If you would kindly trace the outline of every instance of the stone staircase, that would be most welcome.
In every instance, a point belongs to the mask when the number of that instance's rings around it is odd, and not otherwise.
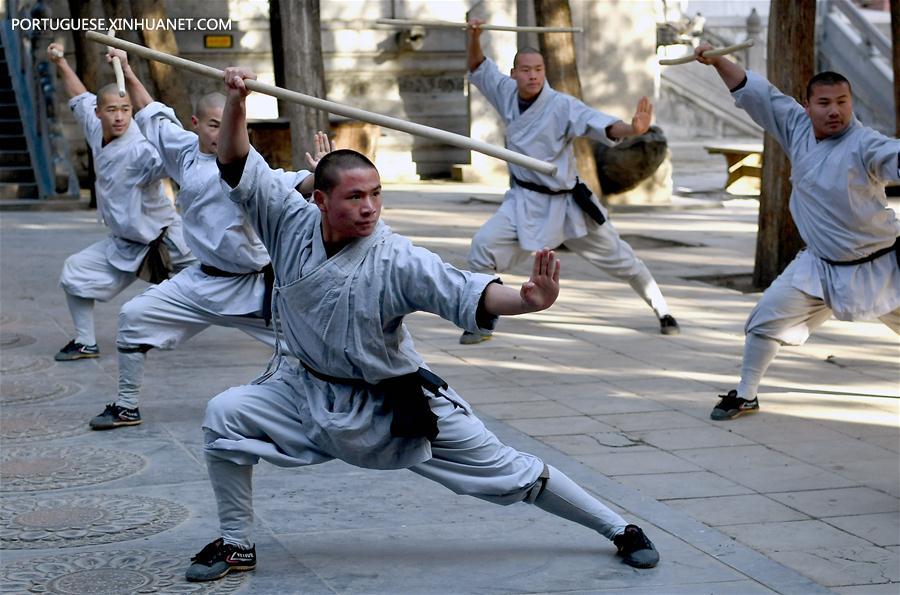
[[[0,46],[0,99],[0,199],[39,199],[39,193],[18,107],[12,85],[4,48]]]

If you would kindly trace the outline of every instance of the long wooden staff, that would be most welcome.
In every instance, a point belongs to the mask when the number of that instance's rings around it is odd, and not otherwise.
[[[123,70],[121,64],[119,57],[112,57],[112,65],[114,72],[119,95],[120,97],[124,97],[126,94],[126,90]],[[110,28],[108,34],[111,38],[115,36],[115,30]],[[109,51],[113,48],[107,44],[107,50]]]
[[[725,47],[719,49],[709,50],[703,53],[704,56],[711,57],[721,56],[734,53],[738,51],[752,47],[754,43],[753,39],[741,43]],[[673,59],[663,59],[659,60],[659,65],[677,65],[689,63],[697,59],[692,53],[691,55]]]
[[[245,80],[246,87],[252,91],[261,93],[316,109],[367,122],[463,148],[476,151],[548,175],[555,175],[557,168],[552,164],[512,151],[464,136],[442,130],[355,108],[341,104],[313,97],[254,80]],[[224,71],[205,65],[174,56],[123,40],[114,38],[95,32],[90,31],[85,34],[88,40],[113,46],[144,58],[161,62],[176,68],[189,71],[199,75],[220,80],[224,79]]]
[[[380,18],[375,20],[376,24],[397,27],[402,27],[421,26],[427,28],[467,29],[467,23],[463,22],[456,22],[437,20],[415,20],[384,18]],[[510,26],[482,24],[479,29],[488,30],[518,32],[559,33],[565,32],[576,33],[582,33],[583,29],[579,27],[549,27],[527,26]]]

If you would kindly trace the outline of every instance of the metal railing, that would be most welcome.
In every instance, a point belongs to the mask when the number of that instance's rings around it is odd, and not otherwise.
[[[55,109],[55,87],[51,64],[44,58],[38,58],[39,43],[43,42],[39,34],[13,30],[11,18],[16,17],[27,17],[45,9],[43,1],[31,2],[19,2],[8,0],[6,17],[0,24],[0,34],[28,148],[40,198],[79,198],[79,186],[74,167],[70,159],[68,145]]]

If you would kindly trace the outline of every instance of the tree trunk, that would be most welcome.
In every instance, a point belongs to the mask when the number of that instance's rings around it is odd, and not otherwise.
[[[158,94],[159,100],[173,109],[183,125],[189,124],[192,111],[190,99],[184,80],[184,75],[169,65],[150,60],[148,64],[149,73]],[[173,29],[159,28],[155,30],[149,29],[140,29],[140,41],[146,46],[155,50],[178,56],[179,52]],[[131,13],[134,18],[143,19],[166,19],[165,0],[131,0]]]
[[[900,0],[890,0],[891,24],[891,32],[893,55],[894,103],[895,113],[895,136],[900,137]]]
[[[276,81],[281,80],[286,88],[319,98],[326,99],[324,69],[321,44],[319,0],[308,0],[304,2],[294,2],[282,0],[270,0],[270,15],[273,55],[280,54],[273,62],[276,68]],[[290,120],[292,165],[296,170],[307,167],[304,156],[306,152],[312,152],[314,135],[318,131],[330,132],[327,113],[294,103],[286,102],[279,105],[279,112]],[[285,32],[289,32],[291,41],[286,40]]]
[[[764,141],[764,155],[755,264],[753,282],[756,287],[766,288],[791,261],[802,246],[802,242],[789,211],[791,164],[777,142],[767,134]],[[815,3],[790,0],[771,0],[768,33],[767,62],[768,80],[785,94],[801,100],[805,98],[805,84],[814,73],[815,55]]]
[[[73,49],[76,57],[76,73],[88,90],[96,91],[99,78],[99,69],[102,64],[96,43],[86,41],[83,35],[72,35],[74,45]],[[91,0],[69,0],[68,5],[72,18],[78,20],[92,18]]]
[[[547,33],[539,35],[540,50],[544,57],[548,82],[555,90],[582,99],[581,86],[577,68],[573,33]],[[534,0],[535,13],[537,26],[573,27],[569,0]],[[574,144],[578,174],[580,179],[605,203],[597,177],[597,168],[590,142],[587,138],[577,138]]]

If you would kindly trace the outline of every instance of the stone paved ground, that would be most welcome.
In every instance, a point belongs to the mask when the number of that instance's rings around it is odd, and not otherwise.
[[[900,407],[900,342],[881,324],[828,322],[805,347],[783,349],[765,381],[760,414],[721,425],[707,419],[716,395],[734,386],[739,367],[743,321],[758,297],[694,281],[689,277],[746,273],[752,266],[756,214],[754,201],[679,202],[675,207],[642,212],[621,210],[612,218],[654,272],[684,330],[679,337],[661,337],[650,311],[626,286],[599,275],[572,254],[563,254],[563,292],[557,305],[543,313],[504,320],[492,342],[466,348],[457,344],[458,329],[430,315],[414,315],[407,321],[427,361],[468,399],[495,432],[517,448],[538,454],[647,529],[664,557],[653,571],[637,571],[619,563],[610,545],[589,531],[523,505],[501,508],[453,494],[412,474],[363,471],[337,462],[295,471],[259,465],[255,476],[259,570],[210,585],[185,584],[181,577],[189,557],[216,534],[214,507],[202,460],[199,424],[207,398],[256,376],[269,356],[266,349],[235,330],[209,329],[175,352],[150,352],[142,408],[144,425],[104,433],[90,432],[86,424],[115,394],[115,315],[120,306],[144,287],[140,282],[96,311],[101,360],[55,364],[51,355],[70,338],[71,324],[56,278],[66,255],[104,236],[89,212],[3,212],[0,223],[0,393],[2,400],[0,471],[0,592],[81,593],[772,593],[893,593],[900,589]],[[460,266],[473,232],[495,207],[496,189],[445,184],[388,188],[384,218],[396,229]],[[523,281],[521,270],[503,277],[510,285]],[[688,246],[654,247],[661,238]]]

